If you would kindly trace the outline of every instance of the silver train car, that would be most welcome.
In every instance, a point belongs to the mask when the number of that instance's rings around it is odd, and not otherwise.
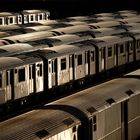
[[[64,44],[59,46],[55,46],[50,48],[40,49],[32,52],[28,52],[24,54],[19,55],[15,55],[15,59],[19,60],[15,65],[11,65],[16,63],[12,62],[9,59],[0,57],[0,74],[0,83],[2,83],[0,88],[0,92],[4,96],[0,96],[1,100],[0,105],[4,104],[11,103],[20,98],[14,98],[22,95],[27,102],[28,98],[28,95],[32,95],[36,96],[39,93],[46,93],[47,96],[49,92],[52,93],[58,91],[56,90],[64,91],[73,87],[77,86],[77,87],[89,82],[90,81],[95,81],[96,77],[109,76],[116,74],[116,73],[125,71],[125,69],[129,69],[135,67],[140,60],[140,51],[139,53],[140,45],[140,35],[135,35],[135,40],[130,36],[120,35],[122,36],[106,36],[89,40],[72,43],[71,45],[66,45]],[[33,57],[35,60],[39,58],[40,62],[35,62],[29,57]],[[7,97],[13,95],[9,102],[7,99]],[[28,60],[32,60],[32,63],[28,63]],[[26,89],[22,88],[26,83]],[[10,87],[10,90],[6,90],[6,87]],[[18,90],[18,93],[13,92]],[[17,80],[21,78],[23,80]],[[21,72],[19,72],[21,67]],[[16,86],[20,85],[21,87]]]
[[[139,110],[140,102],[140,88],[139,84],[140,80],[140,70],[137,70],[122,77],[114,79],[110,81],[87,89],[79,92],[75,94],[64,98],[43,106],[27,113],[21,115],[0,123],[0,138],[4,140],[16,140],[20,139],[37,140],[41,139],[42,140],[97,140],[113,140],[121,140],[128,139],[126,140],[139,139],[140,137],[140,108]]]
[[[50,16],[50,12],[49,12],[46,10],[26,10],[16,13],[10,12],[12,13],[8,12],[0,12],[0,25],[9,25],[20,24],[18,25],[22,24],[25,24],[37,22],[43,22],[47,20],[48,20],[49,16]]]

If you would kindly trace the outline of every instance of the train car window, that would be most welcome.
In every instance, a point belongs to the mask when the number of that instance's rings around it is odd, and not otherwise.
[[[96,116],[94,116],[93,119],[93,131],[96,131],[97,129],[96,120]]]
[[[133,48],[133,43],[131,42],[129,42],[129,48],[132,52]]]
[[[91,61],[92,61],[96,60],[94,58],[95,56],[93,55],[95,55],[93,50],[92,52],[91,50]]]
[[[20,22],[22,22],[22,17],[20,15],[18,18],[19,23]]]
[[[79,55],[78,56],[78,61],[77,59],[78,63],[76,64],[81,65],[82,65],[82,54],[81,54]]]
[[[74,126],[72,130],[74,131],[72,132],[76,132],[76,126]]]
[[[39,16],[39,20],[43,20],[43,15],[41,13]]]
[[[34,78],[32,77],[33,71],[33,70],[32,66],[29,66],[29,79],[30,79]]]
[[[2,88],[2,74],[0,72],[0,88]]]
[[[4,24],[3,23],[2,21],[3,21],[1,17],[0,20],[0,25]]]
[[[37,74],[39,75],[37,76],[42,76],[42,64],[37,64],[38,70]]]
[[[55,62],[56,61],[52,60],[52,73],[56,72],[55,71]]]
[[[66,68],[66,58],[62,58],[64,59],[61,59],[61,70],[65,70]]]
[[[6,75],[6,85],[10,85],[10,81],[11,82],[9,78],[10,78],[10,74],[7,70]]]
[[[30,21],[33,21],[34,19],[33,15],[30,15]]]
[[[18,82],[22,82],[25,81],[25,68],[21,68],[23,69],[19,69],[18,74]]]
[[[10,17],[9,19],[9,23],[12,24],[13,22],[13,17]]]
[[[120,46],[120,53],[124,53],[124,48],[123,44],[118,45]]]
[[[88,62],[88,52],[85,52],[85,64],[89,63]]]
[[[108,57],[111,57],[112,55],[112,47],[109,47],[108,50]]]
[[[140,49],[140,40],[138,40],[137,43],[137,49]]]

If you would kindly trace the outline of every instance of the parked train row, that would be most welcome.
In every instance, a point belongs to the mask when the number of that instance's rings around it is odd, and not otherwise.
[[[18,101],[23,100],[27,101],[30,95],[36,95],[39,93],[43,93],[47,94],[51,91],[52,93],[59,89],[71,88],[75,85],[81,85],[99,76],[104,75],[108,76],[116,73],[122,71],[127,68],[132,67],[138,63],[140,59],[140,35],[139,31],[132,31],[128,32],[124,29],[118,28],[120,27],[110,29],[108,28],[92,29],[91,26],[82,25],[74,26],[52,30],[50,32],[46,31],[25,34],[1,38],[0,43],[0,86],[0,103],[2,106],[8,103],[9,104],[14,101]],[[125,34],[115,35],[115,34],[126,32]],[[66,33],[75,33],[74,35],[70,35]],[[56,36],[52,37],[47,38],[49,36]],[[102,23],[101,26],[106,25]],[[107,23],[110,23],[112,25],[111,21]],[[20,44],[21,41],[24,44]]]
[[[127,68],[132,67],[140,60],[140,38],[139,33],[132,37],[127,35],[110,36],[106,36],[77,42],[75,42],[69,45],[64,45],[56,46],[49,48],[48,47],[34,51],[26,52],[23,54],[16,55],[12,57],[0,57],[0,104],[4,104],[8,102],[23,98],[25,99],[30,95],[35,95],[42,92],[49,95],[49,91],[52,91],[61,88],[71,87],[77,84],[81,85],[82,84],[90,79],[97,76],[97,77],[103,74],[108,74],[106,75],[114,74]],[[3,51],[5,50],[1,50],[1,55]]]
[[[140,88],[139,84],[140,80],[140,69],[135,71],[127,74],[119,78],[114,79],[105,83],[92,87],[65,98],[56,101],[21,115],[0,123],[0,139],[7,140],[17,140],[21,139],[36,140],[102,140],[135,140],[140,138],[140,101]]]
[[[48,20],[49,16],[50,16],[50,12],[46,10],[24,10],[22,11],[17,13],[9,12],[0,12],[0,25],[9,25],[20,24],[24,24],[38,22],[42,22]]]

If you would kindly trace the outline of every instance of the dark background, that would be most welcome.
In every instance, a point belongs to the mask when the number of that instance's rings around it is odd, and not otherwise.
[[[138,1],[139,0],[0,0],[0,10],[3,11],[19,11],[25,9],[47,9],[50,11],[51,15],[51,19],[62,18],[68,17],[69,16],[84,15],[88,15],[96,13],[105,12],[114,12],[120,10],[135,10],[140,11],[140,5]]]

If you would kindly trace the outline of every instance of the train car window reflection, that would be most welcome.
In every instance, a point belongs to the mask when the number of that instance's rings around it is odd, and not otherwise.
[[[112,47],[109,47],[108,50],[108,57],[111,57],[112,55]]]
[[[65,70],[66,68],[66,58],[62,58],[64,59],[61,59],[61,70]]]
[[[81,54],[79,55],[78,56],[78,65],[82,65],[82,54]]]
[[[95,53],[94,55],[94,51],[91,51],[91,61],[92,61],[96,60],[94,58]]]
[[[120,46],[120,53],[124,53],[124,48],[123,44],[118,45]]]
[[[2,74],[0,72],[0,88],[2,88]]]
[[[132,42],[127,43],[129,44],[129,50],[133,50],[133,46]]]
[[[18,81],[20,82],[25,81],[25,68],[21,68],[23,69],[19,69],[18,74]]]

